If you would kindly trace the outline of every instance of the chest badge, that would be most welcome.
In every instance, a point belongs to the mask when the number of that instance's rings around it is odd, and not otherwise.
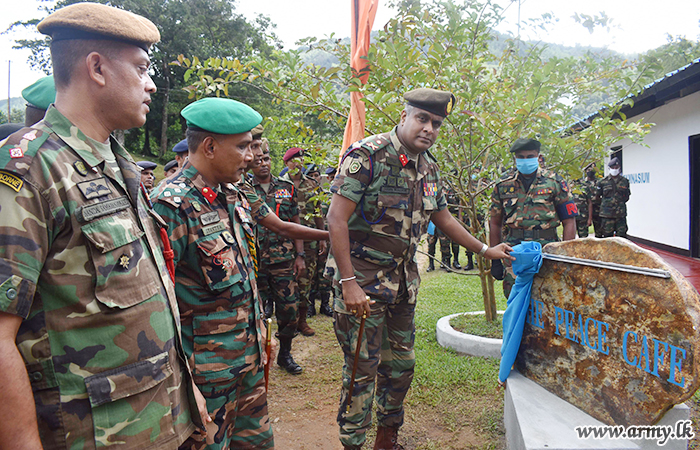
[[[191,202],[193,209],[197,212],[201,212],[202,208],[201,204],[198,201],[194,200]]]
[[[77,173],[84,177],[88,174],[88,171],[83,161],[78,160],[73,163],[73,167],[74,167]]]
[[[279,200],[287,198],[291,198],[292,196],[291,192],[286,189],[278,189],[275,193],[275,200]]]
[[[225,242],[229,244],[233,244],[235,241],[235,239],[232,234],[228,231],[224,231],[221,235]]]
[[[105,177],[86,181],[77,184],[78,188],[87,200],[100,197],[111,194],[111,190],[105,178]]]
[[[424,191],[424,196],[432,197],[436,197],[437,195],[437,183],[435,182],[425,182],[423,183]]]
[[[200,220],[203,226],[206,226],[215,223],[219,222],[221,220],[217,212],[215,211],[211,211],[200,216]]]
[[[119,258],[119,263],[118,263],[124,270],[128,270],[130,261],[130,258],[125,254]]]

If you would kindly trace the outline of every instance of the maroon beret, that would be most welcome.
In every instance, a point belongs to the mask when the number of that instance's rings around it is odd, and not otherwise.
[[[283,157],[283,161],[286,163],[287,162],[293,158],[299,156],[303,156],[304,152],[304,150],[298,147],[293,147],[288,149],[285,153]]]

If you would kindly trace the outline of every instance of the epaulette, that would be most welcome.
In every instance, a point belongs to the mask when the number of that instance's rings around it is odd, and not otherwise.
[[[390,144],[391,140],[388,133],[370,136],[358,142],[358,146],[353,146],[353,150],[359,147],[361,147],[369,151],[371,155]]]
[[[184,183],[181,180],[181,176],[177,176],[167,180],[166,185],[163,186],[157,197],[153,200],[164,204],[176,210],[179,209],[182,204],[182,199],[186,193],[189,187],[182,188],[180,184]],[[177,193],[176,189],[181,191]]]
[[[502,182],[511,180],[516,178],[518,173],[516,170],[510,169],[501,174],[499,182]]]
[[[23,128],[5,139],[0,148],[0,170],[13,173],[21,177],[25,175],[31,164],[39,149],[49,137],[51,133],[32,128]]]
[[[293,187],[294,189],[294,183],[291,181],[284,179],[280,177],[278,177],[277,180],[278,182],[285,183]]]

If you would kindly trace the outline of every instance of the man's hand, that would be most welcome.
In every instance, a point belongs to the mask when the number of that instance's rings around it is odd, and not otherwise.
[[[342,294],[346,309],[352,313],[357,317],[360,318],[364,315],[369,318],[371,310],[371,305],[375,303],[375,301],[370,299],[355,280],[350,280],[342,283]]]
[[[328,244],[327,241],[319,241],[319,245],[318,252],[319,255],[323,255],[323,254],[327,253],[328,248]]]
[[[206,400],[205,399],[198,388],[194,382],[192,384],[193,388],[198,410],[204,427],[202,430],[202,434],[206,437],[207,432],[206,428],[207,424],[212,422],[212,419],[209,414],[207,410]]]
[[[273,336],[271,339],[271,345],[270,360],[273,361],[275,360],[278,349],[279,343],[278,345],[278,340]],[[263,352],[262,363],[263,366],[267,364],[268,362],[267,356],[266,352]]]
[[[491,262],[491,275],[497,280],[502,281],[504,278],[504,267],[500,259],[496,259]]]
[[[297,279],[306,271],[306,267],[305,263],[304,258],[300,257],[296,257],[294,264],[294,269],[295,279],[299,280]]]
[[[487,259],[497,260],[504,259],[515,260],[516,258],[510,255],[512,248],[508,245],[504,243],[501,243],[497,245],[487,249],[484,255]]]

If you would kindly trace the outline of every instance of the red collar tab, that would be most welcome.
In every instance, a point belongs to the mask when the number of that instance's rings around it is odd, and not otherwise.
[[[201,191],[202,194],[209,203],[211,204],[217,196],[217,194],[213,189],[208,187],[204,187]]]
[[[408,157],[404,154],[400,154],[399,157],[400,163],[401,161],[402,166],[406,166],[407,165],[409,161]]]

